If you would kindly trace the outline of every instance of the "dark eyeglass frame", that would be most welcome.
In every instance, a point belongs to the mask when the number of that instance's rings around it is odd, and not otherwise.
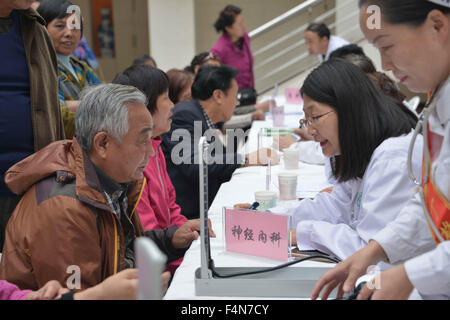
[[[299,123],[299,127],[300,129],[304,128],[308,128],[307,127],[317,123],[319,119],[329,114],[329,113],[336,112],[333,110],[330,111],[320,115],[314,116],[313,116],[309,119],[310,118],[306,118],[300,119]]]

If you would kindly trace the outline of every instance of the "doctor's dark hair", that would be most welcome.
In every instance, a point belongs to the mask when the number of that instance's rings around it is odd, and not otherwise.
[[[226,27],[230,27],[234,24],[236,16],[240,14],[242,11],[242,9],[234,5],[228,5],[221,11],[219,17],[216,21],[214,25],[215,28],[217,32],[221,32],[226,33]]]
[[[320,23],[314,22],[310,24],[309,24],[305,31],[310,31],[318,34],[319,38],[321,38],[325,37],[329,39],[330,39],[331,33],[328,27],[324,23]]]
[[[380,7],[384,20],[391,24],[404,24],[417,27],[423,24],[431,11],[436,9],[445,14],[450,14],[450,8],[425,0],[359,0],[359,6],[360,8],[366,5],[376,5]]]
[[[344,58],[344,57],[352,54],[353,55],[358,55],[365,56],[363,49],[359,46],[355,44],[349,44],[344,46],[337,49],[330,53],[329,59],[336,58]]]
[[[230,89],[232,80],[236,77],[238,73],[237,70],[229,66],[224,65],[220,66],[211,66],[205,65],[200,68],[195,78],[191,88],[192,98],[199,100],[207,100],[212,97],[214,91],[218,89],[226,93]]]
[[[339,140],[341,152],[340,156],[335,156],[332,167],[334,177],[340,182],[363,177],[375,149],[385,140],[391,137],[396,137],[410,133],[415,126],[415,122],[405,110],[399,107],[394,99],[383,94],[380,90],[368,76],[356,66],[349,62],[341,59],[333,59],[323,63],[310,74],[305,81],[301,91],[302,96],[306,95],[315,101],[329,105],[334,109],[338,117]]]
[[[146,65],[136,65],[128,68],[116,76],[112,83],[117,84],[135,87],[145,94],[147,98],[147,102],[146,106],[152,115],[156,112],[157,108],[156,104],[158,97],[169,90],[169,81],[167,75],[162,70]]]
[[[47,27],[53,20],[58,19],[63,19],[70,14],[67,13],[67,11],[70,6],[75,5],[71,1],[65,0],[43,0],[39,6],[37,10],[39,14],[46,22]],[[81,34],[83,34],[83,20],[80,16],[80,22]]]

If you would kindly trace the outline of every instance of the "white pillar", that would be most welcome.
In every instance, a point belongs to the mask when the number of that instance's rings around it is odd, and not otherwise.
[[[158,67],[164,71],[174,68],[182,69],[189,64],[196,53],[195,48],[195,25],[194,0],[148,0],[149,16],[149,28],[151,56],[156,60]]]

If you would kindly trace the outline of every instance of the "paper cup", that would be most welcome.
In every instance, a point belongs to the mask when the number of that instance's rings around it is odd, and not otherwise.
[[[296,199],[297,179],[297,175],[293,174],[279,174],[278,176],[280,195],[280,199],[285,200],[294,200]]]
[[[299,150],[295,149],[283,149],[283,156],[285,169],[290,170],[294,170],[299,168],[298,164],[299,160]]]
[[[255,192],[255,201],[259,203],[259,208],[258,206],[257,211],[265,211],[276,206],[277,194],[276,192],[272,191],[259,191]]]

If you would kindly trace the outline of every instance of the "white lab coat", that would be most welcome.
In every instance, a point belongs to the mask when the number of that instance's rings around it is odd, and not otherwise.
[[[413,135],[412,131],[410,134],[387,139],[375,149],[363,178],[335,184],[333,193],[319,193],[314,200],[306,199],[300,202],[298,206],[289,210],[288,214],[292,215],[293,227],[297,228],[297,245],[302,250],[315,249],[335,255],[343,260],[365,246],[370,239],[389,222],[394,220],[411,196],[414,185],[409,178],[407,167],[407,161],[408,147]],[[420,135],[417,140],[413,160],[414,171],[419,175],[421,171],[423,139]]]
[[[396,220],[389,224],[373,238],[383,247],[391,263],[398,263],[407,260],[405,267],[408,277],[414,286],[424,298],[450,298],[450,240],[436,246],[424,216],[422,204],[417,193],[399,215]],[[444,137],[440,153],[432,167],[432,174],[436,186],[446,198],[450,200],[450,76],[435,98],[436,109],[430,117],[429,122],[431,131]]]
[[[351,44],[343,38],[336,36],[331,35],[330,38],[327,52],[324,59],[323,54],[319,54],[318,57],[320,63],[329,59],[331,53],[337,49],[349,44]]]
[[[299,161],[310,164],[324,165],[325,173],[327,180],[330,185],[336,184],[336,180],[333,175],[330,160],[331,159],[323,155],[322,149],[319,142],[311,141],[301,141],[291,145],[289,149],[297,149],[299,152]]]
[[[325,157],[323,154],[322,149],[319,142],[312,141],[302,141],[292,144],[288,149],[295,149],[299,151],[299,161],[310,164],[323,165],[325,162]]]

